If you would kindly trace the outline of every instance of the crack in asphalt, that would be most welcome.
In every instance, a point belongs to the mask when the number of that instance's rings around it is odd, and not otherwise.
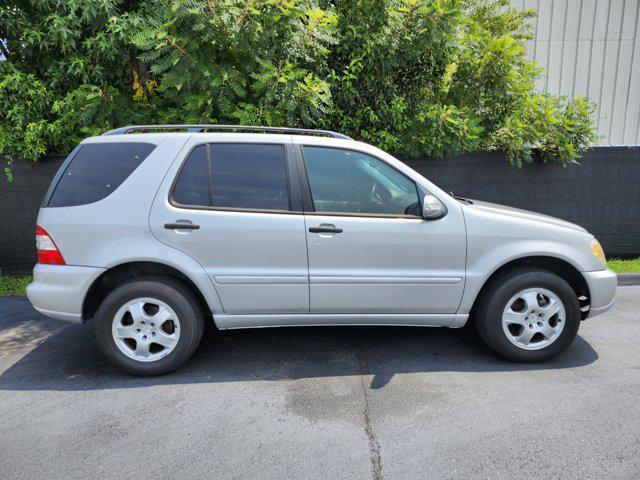
[[[368,370],[368,362],[361,352],[357,351],[355,353],[359,363],[360,371],[360,381],[362,389],[364,403],[364,407],[362,413],[363,416],[364,430],[368,438],[370,459],[372,468],[372,476],[373,480],[383,480],[382,461],[380,450],[380,445],[371,424],[371,420],[369,408],[369,389],[366,382],[365,375]]]

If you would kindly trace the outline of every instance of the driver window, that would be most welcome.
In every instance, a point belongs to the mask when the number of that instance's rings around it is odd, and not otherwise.
[[[359,152],[335,148],[306,146],[304,150],[304,158],[314,206],[317,212],[403,215],[420,216],[421,212],[417,190],[415,183],[385,163],[369,155]]]

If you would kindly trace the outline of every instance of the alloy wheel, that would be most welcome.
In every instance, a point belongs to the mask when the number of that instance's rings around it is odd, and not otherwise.
[[[555,342],[562,332],[566,321],[566,314],[564,304],[556,294],[547,289],[535,287],[523,290],[514,295],[507,303],[502,316],[502,324],[503,330],[510,342],[523,349],[530,350],[538,350],[546,347]]]
[[[118,311],[114,317],[112,325],[112,335],[118,349],[128,357],[141,362],[149,362],[156,361],[170,354],[177,346],[180,335],[180,322],[174,310],[167,304],[157,299],[151,298],[137,298],[126,303]]]

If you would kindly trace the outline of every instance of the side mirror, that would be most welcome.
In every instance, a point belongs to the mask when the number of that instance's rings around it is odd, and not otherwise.
[[[428,219],[434,219],[442,217],[445,213],[445,207],[434,195],[428,194],[424,196],[423,205],[423,210],[422,214],[423,218]]]

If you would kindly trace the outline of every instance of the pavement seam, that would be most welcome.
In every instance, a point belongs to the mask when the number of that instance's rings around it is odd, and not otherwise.
[[[361,352],[357,351],[355,353],[359,363],[360,371],[360,382],[363,395],[364,407],[362,411],[364,427],[364,430],[368,438],[370,459],[372,468],[372,476],[373,480],[383,480],[382,462],[379,442],[372,427],[369,406],[369,390],[365,376],[368,369],[368,362]]]

